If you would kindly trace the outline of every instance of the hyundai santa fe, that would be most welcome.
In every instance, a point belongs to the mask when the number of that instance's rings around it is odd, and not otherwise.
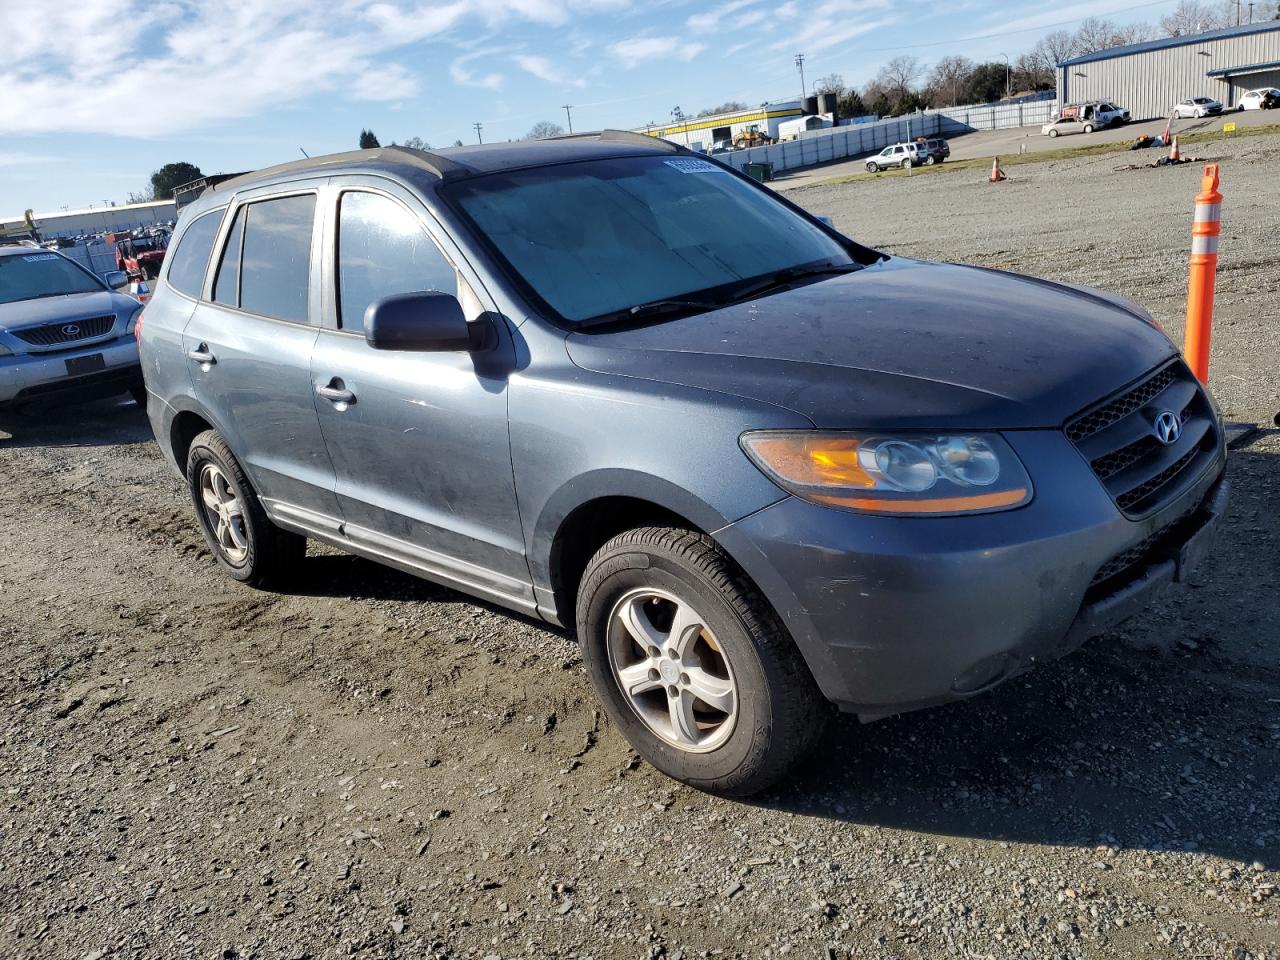
[[[894,257],[856,243],[776,194],[707,158],[645,136],[610,132],[426,152],[390,147],[295,162],[218,184],[186,209],[139,330],[150,417],[161,450],[187,482],[196,517],[218,563],[234,578],[260,587],[304,576],[308,537],[572,630],[610,721],[653,766],[703,790],[741,796],[774,784],[817,739],[833,704],[866,720],[975,695],[1108,629],[1197,565],[1227,500],[1223,435],[1215,404],[1148,313],[1121,297],[1002,272]]]

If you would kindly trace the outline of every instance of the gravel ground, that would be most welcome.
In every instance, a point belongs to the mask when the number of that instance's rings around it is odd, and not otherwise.
[[[975,701],[864,726],[842,718],[796,781],[749,804],[716,800],[668,781],[640,762],[600,716],[574,645],[561,634],[363,561],[313,548],[302,593],[256,593],[219,576],[199,537],[180,483],[165,471],[138,408],[125,403],[0,420],[0,590],[4,597],[0,754],[0,955],[7,957],[265,957],[683,958],[706,957],[1280,957],[1280,606],[1273,583],[1279,557],[1280,431],[1265,430],[1232,456],[1233,506],[1200,586],[1179,586],[1149,615]],[[1196,169],[1118,172],[1109,158],[1029,166],[998,187],[959,173],[801,190],[792,196],[865,240],[905,254],[969,260],[1117,290],[1148,304],[1177,336]],[[1232,417],[1269,423],[1276,407],[1277,190],[1265,158],[1280,155],[1280,140],[1256,138],[1200,151],[1223,159],[1226,228],[1213,382]]]

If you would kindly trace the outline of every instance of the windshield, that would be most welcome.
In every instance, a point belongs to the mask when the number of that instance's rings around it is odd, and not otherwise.
[[[460,182],[449,188],[449,195],[528,286],[565,321],[576,323],[626,310],[637,305],[677,298],[706,298],[714,289],[809,264],[844,266],[854,263],[845,247],[815,225],[714,163],[699,158],[650,156],[586,161],[497,174]]]
[[[0,256],[0,303],[10,303],[37,298],[104,290],[104,285],[78,266],[58,254],[33,252],[29,254]]]

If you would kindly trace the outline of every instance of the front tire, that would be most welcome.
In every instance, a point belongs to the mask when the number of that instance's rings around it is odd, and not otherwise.
[[[255,587],[279,586],[287,582],[296,572],[305,555],[306,538],[281,529],[271,523],[241,466],[220,434],[212,429],[195,436],[188,453],[186,473],[189,490],[203,536],[220,566],[235,579]]]
[[[589,561],[579,589],[576,616],[579,640],[594,686],[611,720],[638,753],[666,775],[699,789],[724,796],[746,796],[770,787],[807,754],[817,740],[831,711],[793,642],[772,608],[742,571],[704,534],[678,528],[650,527],[628,531],[610,540]]]
[[[878,173],[880,170],[879,166],[873,162],[868,162],[866,165],[866,171],[873,173]]]

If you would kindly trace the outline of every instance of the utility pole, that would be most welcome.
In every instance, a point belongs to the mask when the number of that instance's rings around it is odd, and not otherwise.
[[[795,63],[798,69],[801,82],[802,94],[801,100],[803,105],[803,101],[807,95],[807,88],[804,77],[804,72],[803,67],[806,56],[802,53],[798,53],[795,57]]]
[[[568,131],[571,135],[573,131],[571,113],[572,105],[567,105],[567,104],[562,107],[565,110],[568,124]]]
[[[1254,2],[1248,2],[1249,14],[1249,24],[1252,24],[1253,20],[1253,14]]]
[[[483,143],[482,134],[483,123],[478,121],[472,124],[476,132],[478,143]]]
[[[1009,55],[1002,53],[1000,54],[1006,61],[1006,100],[1011,96],[1011,65]]]

